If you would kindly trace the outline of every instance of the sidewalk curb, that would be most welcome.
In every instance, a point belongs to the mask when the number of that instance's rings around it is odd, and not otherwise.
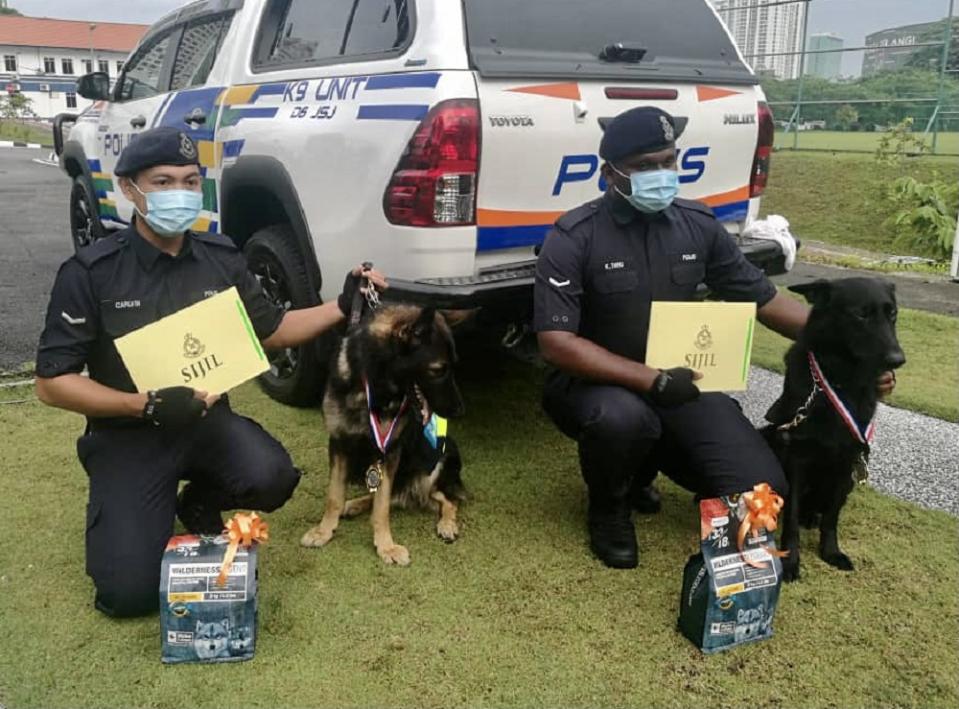
[[[32,143],[17,141],[10,141],[4,140],[0,142],[0,148],[18,148],[41,149],[53,150],[55,146],[36,143]]]

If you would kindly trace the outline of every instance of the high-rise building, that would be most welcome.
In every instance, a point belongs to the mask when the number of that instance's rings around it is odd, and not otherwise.
[[[868,35],[865,39],[865,46],[870,47],[864,53],[863,58],[862,75],[867,76],[883,71],[893,71],[901,68],[922,48],[913,46],[918,43],[941,40],[946,27],[944,21],[910,25],[887,29]],[[954,34],[953,41],[957,41]]]
[[[756,72],[762,74],[771,74],[780,79],[798,78],[800,71],[803,26],[807,9],[807,2],[798,2],[785,4],[780,0],[709,0],[729,28],[738,47]]]
[[[806,56],[805,74],[831,80],[840,78],[841,74],[842,53],[840,51],[844,45],[844,40],[835,34],[829,33],[821,33],[808,36],[807,48],[811,53]]]

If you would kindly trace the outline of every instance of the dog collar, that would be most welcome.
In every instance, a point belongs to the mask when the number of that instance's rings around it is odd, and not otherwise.
[[[374,410],[374,405],[370,388],[368,381],[364,377],[364,386],[366,395],[370,426],[373,436],[374,442],[381,453],[385,456],[394,434],[398,423],[405,412],[409,402],[409,397],[405,394],[401,403],[399,411],[385,431],[378,416]]]

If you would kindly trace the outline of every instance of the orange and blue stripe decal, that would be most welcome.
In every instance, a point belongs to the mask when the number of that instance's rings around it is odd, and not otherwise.
[[[373,76],[369,78],[364,87],[364,91],[417,88],[436,88],[441,76],[440,72],[422,72],[424,73],[392,74]]]
[[[357,120],[389,120],[422,121],[427,115],[431,106],[415,104],[375,105],[361,105],[358,109]]]
[[[566,212],[560,211],[526,211],[477,209],[477,252],[534,246],[541,244],[557,219]],[[749,208],[750,190],[748,186],[727,192],[699,198],[701,202],[711,207],[718,220],[727,222],[745,219]]]

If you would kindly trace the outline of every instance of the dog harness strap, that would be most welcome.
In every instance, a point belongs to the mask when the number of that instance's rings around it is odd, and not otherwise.
[[[364,379],[364,385],[366,394],[370,425],[374,440],[377,447],[384,456],[391,441],[396,428],[397,424],[405,412],[409,402],[409,398],[406,394],[401,403],[399,411],[390,424],[387,430],[384,432],[377,415],[374,410],[374,406],[368,380]]]
[[[852,413],[839,395],[828,382],[813,352],[809,350],[808,357],[811,373],[816,384],[823,390],[832,406],[838,414],[855,439],[867,446],[871,443],[875,432],[875,415],[864,428],[858,423]]]

